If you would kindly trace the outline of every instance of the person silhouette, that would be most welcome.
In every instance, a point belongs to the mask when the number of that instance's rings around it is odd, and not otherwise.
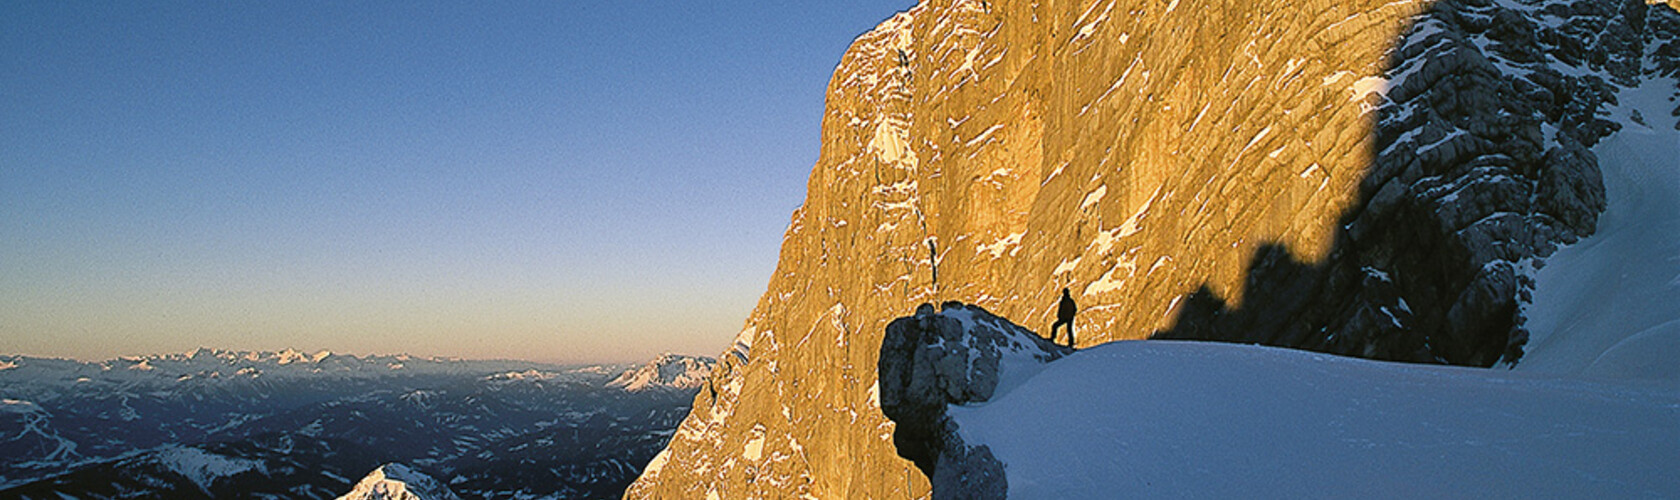
[[[1068,288],[1064,287],[1062,295],[1058,305],[1057,316],[1057,320],[1053,325],[1050,339],[1053,344],[1057,335],[1057,328],[1065,324],[1067,327],[1067,343],[1068,347],[1073,348],[1075,343],[1074,336],[1073,322],[1077,311],[1077,305],[1071,297]]]

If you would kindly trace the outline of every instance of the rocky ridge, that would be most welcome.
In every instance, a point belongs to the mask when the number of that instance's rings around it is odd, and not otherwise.
[[[829,84],[822,148],[804,205],[793,214],[769,288],[712,374],[671,444],[632,487],[629,497],[917,497],[929,494],[929,479],[893,449],[894,424],[882,415],[876,360],[888,322],[912,304],[958,299],[1034,326],[1048,327],[1060,287],[1069,286],[1082,307],[1078,325],[1082,345],[1152,336],[1254,341],[1389,359],[1481,365],[1518,358],[1524,335],[1514,306],[1527,290],[1523,270],[1558,246],[1590,233],[1604,202],[1589,146],[1615,129],[1599,116],[1612,85],[1674,75],[1676,13],[1634,1],[1387,1],[1189,4],[1133,1],[1033,2],[928,0],[857,38]]]
[[[1395,49],[1384,92],[1372,96],[1377,118],[1374,165],[1359,186],[1360,200],[1342,216],[1334,250],[1322,262],[1308,264],[1274,248],[1257,252],[1244,287],[1248,302],[1233,308],[1204,290],[1188,298],[1175,326],[1156,338],[1209,339],[1268,344],[1382,359],[1480,366],[1517,362],[1529,337],[1518,307],[1534,290],[1530,272],[1559,246],[1592,234],[1607,201],[1597,158],[1589,149],[1622,126],[1606,115],[1617,91],[1649,79],[1670,79],[1680,72],[1680,16],[1634,2],[1510,2],[1474,1],[1437,2],[1415,20]]]
[[[666,353],[659,356],[653,361],[635,369],[627,371],[608,383],[612,387],[619,387],[632,392],[648,390],[690,390],[701,386],[711,367],[715,365],[715,359]]]

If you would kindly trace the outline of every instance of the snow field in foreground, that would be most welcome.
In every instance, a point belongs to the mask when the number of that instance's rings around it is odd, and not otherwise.
[[[987,445],[1006,464],[1011,498],[1097,498],[1117,496],[1218,498],[1290,497],[1323,498],[1579,498],[1680,497],[1680,406],[1680,393],[1658,387],[1574,380],[1511,371],[1386,363],[1250,345],[1132,340],[1101,345],[1048,364],[1036,377],[985,404],[949,409],[968,445]]]

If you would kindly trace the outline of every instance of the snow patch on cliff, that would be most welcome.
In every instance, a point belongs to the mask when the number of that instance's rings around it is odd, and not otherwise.
[[[1024,231],[1011,234],[991,243],[977,246],[975,250],[979,253],[990,253],[993,258],[1000,258],[1006,251],[1012,256],[1018,251],[1020,242],[1025,235]]]

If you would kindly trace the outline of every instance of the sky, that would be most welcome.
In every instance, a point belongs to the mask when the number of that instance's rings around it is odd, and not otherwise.
[[[0,353],[95,359],[206,347],[586,362],[637,361],[665,351],[715,356],[739,330],[773,273],[782,236],[817,157],[825,86],[849,42],[912,1],[782,2],[565,1],[523,2],[0,2]]]

